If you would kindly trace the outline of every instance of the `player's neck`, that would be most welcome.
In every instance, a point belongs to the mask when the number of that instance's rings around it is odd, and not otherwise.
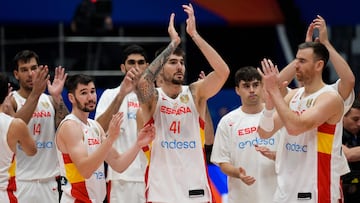
[[[87,124],[87,120],[89,116],[89,112],[85,112],[79,109],[75,108],[74,107],[71,113],[74,115],[85,124]]]
[[[182,91],[182,85],[168,84],[164,84],[163,86],[162,84],[162,88],[161,86],[163,92],[169,97],[175,99]]]
[[[31,92],[31,90],[28,90],[24,88],[20,88],[17,92],[20,96],[24,98],[28,98]]]
[[[259,103],[257,104],[252,105],[248,104],[244,104],[241,106],[241,110],[245,113],[250,114],[256,114],[262,111],[264,107],[264,104],[263,103]]]
[[[305,89],[303,97],[304,96],[310,95],[316,92],[325,86],[325,84],[322,80],[319,80],[315,81],[311,82],[313,83],[304,84],[304,89]]]

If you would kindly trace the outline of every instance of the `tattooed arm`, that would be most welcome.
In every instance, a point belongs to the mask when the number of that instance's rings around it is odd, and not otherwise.
[[[54,79],[51,84],[49,80],[47,85],[50,96],[51,94],[52,101],[55,111],[55,124],[56,128],[58,127],[60,123],[63,119],[69,112],[64,102],[62,96],[61,92],[62,94],[63,87],[67,77],[67,73],[65,73],[65,69],[60,66],[55,68],[55,74]]]
[[[136,87],[136,93],[138,97],[140,104],[145,115],[144,118],[146,120],[150,118],[154,109],[155,105],[153,105],[156,101],[157,96],[157,92],[155,89],[155,85],[154,83],[157,76],[165,63],[167,59],[176,48],[180,44],[181,40],[174,26],[174,21],[175,13],[171,13],[168,29],[168,32],[171,39],[170,44],[162,52],[162,53],[157,56],[147,68],[142,75],[139,80]]]

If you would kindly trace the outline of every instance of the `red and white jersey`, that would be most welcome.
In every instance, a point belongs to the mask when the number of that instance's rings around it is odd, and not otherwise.
[[[182,86],[182,91],[175,99],[169,98],[160,88],[156,89],[159,93],[156,109],[153,116],[153,120],[156,130],[156,137],[152,144],[150,163],[147,179],[147,201],[152,202],[180,202],[184,203],[193,202],[211,202],[212,199],[203,148],[203,139],[204,121],[200,118],[193,100],[191,92],[188,86]]]
[[[325,123],[315,128],[296,136],[289,135],[285,128],[281,129],[284,138],[281,150],[277,153],[278,175],[278,185],[273,202],[282,203],[308,202],[315,203],[325,202],[332,203],[338,202],[340,185],[340,179],[336,177],[333,173],[337,173],[338,168],[334,160],[338,160],[339,155],[334,153],[341,153],[341,140],[337,137],[342,135],[340,128],[342,129],[342,118],[336,125],[332,125]],[[305,112],[309,108],[313,106],[318,96],[323,93],[331,91],[336,92],[331,86],[324,86],[322,89],[306,97],[302,97],[305,88],[300,88],[291,99],[289,105],[291,110],[298,114]]]
[[[334,153],[340,155],[336,158],[339,159],[334,161],[337,165],[337,168],[338,174],[333,174],[339,177],[342,175],[343,175],[350,172],[350,168],[349,168],[347,160],[343,152],[341,150],[340,154],[336,152]],[[348,97],[344,101],[344,116],[346,113],[351,107],[354,101],[355,97],[355,94],[353,89],[352,91]],[[338,87],[339,85],[340,79],[336,81],[336,83],[329,85],[331,87],[337,91],[338,91]],[[339,139],[341,143],[342,141],[342,137],[336,137],[336,139]],[[338,128],[338,130],[343,131],[343,129],[342,128]]]
[[[137,131],[136,114],[139,107],[139,103],[136,95],[133,91],[125,96],[121,105],[118,112],[124,112],[124,119],[121,125],[121,137],[120,135],[113,145],[116,150],[120,153],[124,153],[137,142]],[[119,173],[114,170],[109,166],[108,168],[107,179],[110,180],[122,180],[129,181],[144,182],[144,177],[145,171],[147,164],[147,159],[142,151],[137,154],[135,159],[123,173]],[[96,110],[95,119],[102,115],[111,104],[116,97],[120,90],[120,86],[113,89],[108,89],[104,91],[99,100]]]
[[[57,160],[53,158],[56,157],[56,148],[54,143],[55,133],[55,111],[50,99],[49,95],[43,93],[39,98],[37,106],[28,124],[28,127],[32,136],[36,143],[37,153],[33,156],[28,156],[24,153],[19,144],[17,147],[17,152],[16,157],[17,167],[16,171],[17,179],[22,180],[28,180],[47,179],[55,177],[59,175],[59,169]],[[17,111],[22,108],[26,101],[26,99],[19,95],[18,92],[14,91],[13,96],[17,104]]]
[[[8,145],[7,136],[9,128],[10,125],[13,120],[13,118],[8,115],[1,112],[0,113],[0,147],[1,151],[0,156],[0,190],[7,191],[15,191],[16,189],[15,176],[15,171],[16,167],[14,159],[15,155]]]
[[[255,150],[255,145],[266,147],[271,151],[276,151],[278,146],[279,134],[277,133],[267,139],[261,139],[258,135],[257,130],[262,112],[254,114],[248,114],[242,111],[241,107],[236,109],[223,116],[219,122],[216,132],[211,159],[212,162],[217,164],[224,163],[228,163],[237,168],[241,167],[245,169],[247,175],[252,176],[256,179],[255,183],[251,185],[247,185],[238,178],[228,176],[228,203],[267,203],[272,200],[277,185],[275,169],[275,162],[267,158]]]
[[[102,202],[105,198],[106,194],[106,186],[104,168],[103,164],[94,172],[90,178],[86,179],[81,175],[72,161],[69,154],[65,154],[58,150],[57,149],[57,154],[60,165],[60,169],[62,178],[62,188],[63,192],[61,202],[89,202],[98,203]],[[88,123],[84,123],[80,120],[73,114],[69,114],[63,120],[60,125],[67,120],[73,120],[79,123],[82,127],[84,144],[88,145],[87,146],[88,154],[92,154],[93,152],[97,150],[101,143],[101,132],[98,124],[94,120],[90,119],[87,120]]]

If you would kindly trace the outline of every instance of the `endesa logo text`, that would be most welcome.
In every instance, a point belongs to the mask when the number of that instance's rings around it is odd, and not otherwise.
[[[161,113],[170,114],[180,115],[182,114],[191,113],[191,109],[189,107],[185,106],[179,106],[181,107],[174,109],[176,108],[165,107],[167,106],[162,106],[160,107],[160,111]]]
[[[37,141],[36,144],[37,149],[50,149],[54,148],[54,142],[50,141]],[[22,148],[19,144],[17,149],[22,150]]]
[[[274,145],[275,143],[275,142],[274,138],[265,139],[257,138],[257,137],[251,140],[243,141],[238,143],[238,147],[241,149],[243,149],[247,147],[251,147],[255,145]]]
[[[100,180],[105,179],[105,173],[101,171],[96,171],[92,174],[94,175],[96,179]]]
[[[298,143],[294,142],[296,143],[289,143],[289,142],[285,144],[285,146],[286,150],[294,152],[297,152],[302,153],[302,152],[306,153],[307,151],[307,145],[296,144]]]
[[[172,141],[165,141],[167,140],[161,141],[161,147],[167,149],[192,149],[196,148],[196,141],[192,140],[188,141],[177,141],[176,139]]]

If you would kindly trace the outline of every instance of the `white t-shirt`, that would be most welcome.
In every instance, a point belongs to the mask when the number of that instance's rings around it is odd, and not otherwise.
[[[262,112],[254,114],[248,114],[242,111],[241,107],[236,109],[223,116],[219,122],[215,136],[211,158],[211,161],[216,164],[223,163],[229,163],[237,168],[241,167],[245,169],[247,175],[252,176],[256,179],[255,183],[251,185],[247,185],[237,178],[228,177],[228,203],[247,203],[251,202],[262,203],[268,203],[273,197],[277,185],[276,181],[275,162],[265,157],[259,152],[256,151],[254,146],[255,144],[269,148],[272,151],[276,151],[279,138],[278,132],[268,139],[261,139],[257,133],[257,129]]]

